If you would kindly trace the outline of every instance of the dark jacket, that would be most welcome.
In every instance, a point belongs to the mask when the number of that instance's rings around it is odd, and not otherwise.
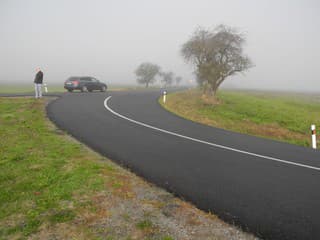
[[[40,71],[36,74],[34,81],[34,83],[38,84],[42,84],[43,82],[43,73],[44,72]]]

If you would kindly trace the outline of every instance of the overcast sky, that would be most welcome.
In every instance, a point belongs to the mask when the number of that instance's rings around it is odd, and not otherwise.
[[[0,0],[0,83],[11,82],[23,82],[32,84],[36,66],[43,68],[47,84],[63,82],[68,77],[74,75],[93,75],[107,83],[116,84],[135,83],[134,69],[142,62],[147,61],[157,63],[164,70],[170,70],[187,80],[194,79],[192,66],[185,63],[179,53],[181,46],[191,35],[197,26],[212,28],[219,24],[226,24],[246,33],[247,39],[245,50],[256,66],[244,75],[227,79],[224,85],[234,87],[289,90],[309,90],[320,91],[320,2],[316,0],[227,0],[220,1],[210,0],[97,0],[84,1],[77,0]]]

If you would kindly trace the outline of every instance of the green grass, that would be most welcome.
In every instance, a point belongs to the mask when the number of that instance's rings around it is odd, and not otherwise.
[[[34,87],[33,83],[30,83],[30,84],[8,85],[0,85],[0,93],[3,94],[23,93],[33,93],[34,91]],[[56,92],[65,92],[65,90],[63,87],[63,85],[48,85],[48,89],[49,93]],[[44,93],[44,89],[43,87],[43,91]]]
[[[75,203],[74,194],[89,193],[103,187],[103,182],[99,175],[101,165],[91,160],[78,143],[71,142],[56,134],[56,130],[47,124],[43,110],[44,102],[26,98],[12,99],[0,98],[0,205],[0,239],[7,238],[13,234],[19,233],[23,236],[28,236],[38,230],[41,224],[48,222],[55,223],[70,221],[76,216],[76,207],[71,207],[64,206],[64,202]]]
[[[167,102],[164,107],[169,110],[191,120],[247,134],[256,135],[283,141],[303,146],[310,146],[310,125],[315,124],[320,127],[320,98],[316,95],[275,93],[269,92],[239,91],[221,91],[217,94],[221,104],[212,104],[202,97],[199,91],[194,90],[170,94],[167,98]]]
[[[149,229],[153,227],[153,224],[150,220],[146,219],[148,220],[144,220],[137,223],[137,228],[141,229],[142,230]]]
[[[161,239],[163,240],[173,240],[175,239],[169,236],[166,236]]]
[[[74,219],[75,218],[75,214],[74,211],[68,210],[62,210],[56,213],[51,215],[50,217],[50,221],[53,223],[57,223],[66,222]]]

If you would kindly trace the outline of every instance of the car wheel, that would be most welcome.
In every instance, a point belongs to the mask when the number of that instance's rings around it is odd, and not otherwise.
[[[104,86],[101,87],[101,92],[105,92],[106,91],[106,87]]]
[[[81,88],[81,92],[87,92],[88,90],[86,86],[84,86]]]

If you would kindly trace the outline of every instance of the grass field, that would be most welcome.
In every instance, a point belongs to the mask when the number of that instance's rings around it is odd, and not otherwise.
[[[253,135],[269,138],[309,147],[311,144],[310,125],[315,124],[320,128],[320,95],[269,92],[249,91],[219,91],[218,98],[220,102],[215,104],[209,103],[207,99],[203,98],[200,91],[196,90],[190,90],[188,91],[175,93],[167,96],[167,102],[164,107],[168,110],[188,119],[205,124],[238,132]],[[160,98],[159,102],[163,105]]]
[[[197,239],[211,239],[212,235],[219,239],[228,239],[235,236],[242,239],[253,239],[252,235],[243,233],[236,228],[225,224],[214,215],[204,213],[191,205],[175,198],[170,194],[145,182],[140,178],[87,148],[56,128],[46,119],[45,108],[47,99],[19,98],[0,98],[0,239],[153,239],[158,240],[189,239],[189,235]]]
[[[45,123],[43,111],[44,102],[31,99],[25,98],[21,99],[0,99],[0,106],[0,146],[0,164],[1,168],[0,179],[0,236],[14,236],[15,234],[27,236],[38,230],[43,223],[59,223],[73,220],[81,203],[72,201],[75,195],[89,194],[103,187],[103,178],[99,176],[103,164],[93,161],[96,157],[85,152],[79,144],[70,142],[56,135],[56,130]]]
[[[0,84],[0,94],[4,94],[25,93],[34,93],[34,85],[32,84],[27,85],[21,84],[17,85],[11,84],[12,85],[4,84]],[[108,90],[116,91],[121,90],[138,90],[145,89],[145,87],[140,85],[141,86],[135,85],[108,85]],[[55,93],[66,92],[66,91],[63,87],[63,85],[53,84],[48,84],[48,92],[51,93]],[[156,86],[152,86],[147,89],[150,90],[158,89],[161,87]],[[43,91],[44,93],[44,89],[43,87]]]
[[[16,85],[6,85],[2,84],[1,86],[0,84],[0,95],[2,92],[2,94],[21,93],[33,93],[34,91],[34,86],[33,84],[27,85],[22,84]],[[56,85],[48,85],[48,91],[51,92],[63,92],[66,90],[62,87],[64,86]],[[44,89],[43,87],[43,91],[44,93]]]

